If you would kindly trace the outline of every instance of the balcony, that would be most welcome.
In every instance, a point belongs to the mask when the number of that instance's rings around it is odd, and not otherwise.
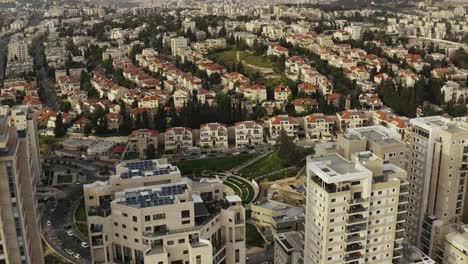
[[[406,222],[406,216],[404,215],[397,215],[397,223],[402,223]]]
[[[353,199],[350,199],[349,202],[350,205],[356,205],[365,203],[369,201],[369,198],[357,198]]]
[[[106,206],[102,206],[104,207],[90,207],[88,210],[88,216],[97,216],[106,217],[110,215],[111,213],[111,208]]]
[[[357,204],[359,205],[355,205],[349,206],[351,207],[347,210],[347,214],[349,215],[361,213],[367,210],[367,208],[363,207],[362,204]]]
[[[355,215],[351,215],[347,221],[346,220],[346,225],[352,225],[356,224],[365,223],[367,222],[367,217],[365,217],[361,214],[357,214]]]
[[[401,232],[405,231],[405,228],[403,223],[397,223],[396,226],[396,232]]]
[[[367,224],[360,224],[358,225],[348,226],[346,229],[347,232],[351,234],[365,231],[367,230]]]
[[[361,250],[364,248],[362,244],[363,243],[352,243],[354,244],[349,244],[346,248],[346,252],[350,253]]]
[[[358,252],[354,252],[356,253],[351,253],[347,255],[346,254],[345,261],[348,262],[353,261],[358,259],[361,258],[362,258],[362,254]]]
[[[352,244],[360,241],[364,241],[365,239],[366,238],[358,234],[351,234],[353,235],[348,235],[346,238],[346,243],[348,244]]]
[[[408,202],[408,197],[404,196],[406,197],[400,197],[399,202],[400,206],[402,204],[407,204]]]

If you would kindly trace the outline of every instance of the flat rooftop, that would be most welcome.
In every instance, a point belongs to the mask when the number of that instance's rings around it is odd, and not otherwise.
[[[175,184],[171,184],[159,186],[156,188],[144,188],[126,191],[123,198],[119,201],[117,203],[133,207],[140,208],[154,207],[157,206],[175,204],[177,201],[176,195],[179,195],[185,192],[188,187],[186,183],[179,183]]]
[[[267,200],[254,205],[256,206],[279,213],[281,217],[279,218],[285,218],[300,217],[304,215],[304,209],[302,208],[291,206],[287,204],[280,203],[273,200]]]
[[[386,145],[403,144],[401,140],[401,135],[394,131],[388,128],[381,126],[368,126],[370,127],[355,128],[348,131],[345,136],[351,140],[361,140],[366,139],[370,141],[376,142],[382,145]]]
[[[120,172],[120,178],[124,179],[128,179],[138,177],[146,177],[151,176],[166,175],[172,172],[177,172],[178,168],[169,164],[161,164],[156,160],[145,160],[141,161],[134,161],[121,164],[117,165],[121,168],[116,171]]]
[[[326,155],[319,157],[307,157],[307,171],[312,172],[323,180],[327,183],[334,183],[346,181],[352,181],[364,179],[372,176],[372,172],[360,164],[346,159],[340,155],[336,153]]]
[[[427,117],[415,118],[410,120],[411,124],[414,124],[422,127],[428,130],[437,128],[441,128],[441,129],[453,134],[460,133],[468,133],[468,131],[466,128],[456,124],[457,123],[447,118],[440,116],[430,116],[432,117]]]
[[[278,244],[287,252],[291,252],[295,251],[302,252],[304,247],[304,243],[305,237],[303,232],[291,231],[293,232],[288,232],[282,233],[275,235],[275,239]]]

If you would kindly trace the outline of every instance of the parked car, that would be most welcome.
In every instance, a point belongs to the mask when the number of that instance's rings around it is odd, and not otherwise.
[[[81,246],[84,248],[88,248],[89,246],[87,242],[81,242]]]

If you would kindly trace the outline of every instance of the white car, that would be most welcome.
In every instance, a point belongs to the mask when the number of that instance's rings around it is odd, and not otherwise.
[[[69,249],[65,249],[66,253],[70,255],[73,255],[75,253],[73,251]]]
[[[68,230],[67,233],[69,237],[70,235],[70,237],[74,235],[73,231],[72,230]]]
[[[73,255],[76,259],[80,259],[81,257],[79,253],[75,253],[77,254],[73,254]]]
[[[88,248],[89,246],[87,242],[81,242],[81,246],[84,248]]]
[[[49,219],[47,222],[47,226],[50,227],[52,226],[51,221]]]

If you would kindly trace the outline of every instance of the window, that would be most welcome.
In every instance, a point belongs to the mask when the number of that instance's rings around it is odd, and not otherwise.
[[[178,242],[180,244],[185,243],[185,239],[179,239]]]
[[[181,211],[181,216],[182,218],[186,218],[190,217],[190,210],[183,210],[185,211]]]
[[[162,214],[154,214],[153,216],[153,220],[159,220],[164,219],[166,218],[165,213],[160,213]]]
[[[168,242],[167,240],[167,245],[173,245],[174,243],[174,241],[173,240],[169,240]]]
[[[151,221],[151,216],[150,215],[146,215],[145,218],[145,220],[146,222]]]
[[[139,219],[135,216],[132,217],[133,221],[133,222],[137,222],[138,220]]]
[[[182,221],[182,223],[183,225],[188,224],[190,224],[190,220],[186,220]]]

